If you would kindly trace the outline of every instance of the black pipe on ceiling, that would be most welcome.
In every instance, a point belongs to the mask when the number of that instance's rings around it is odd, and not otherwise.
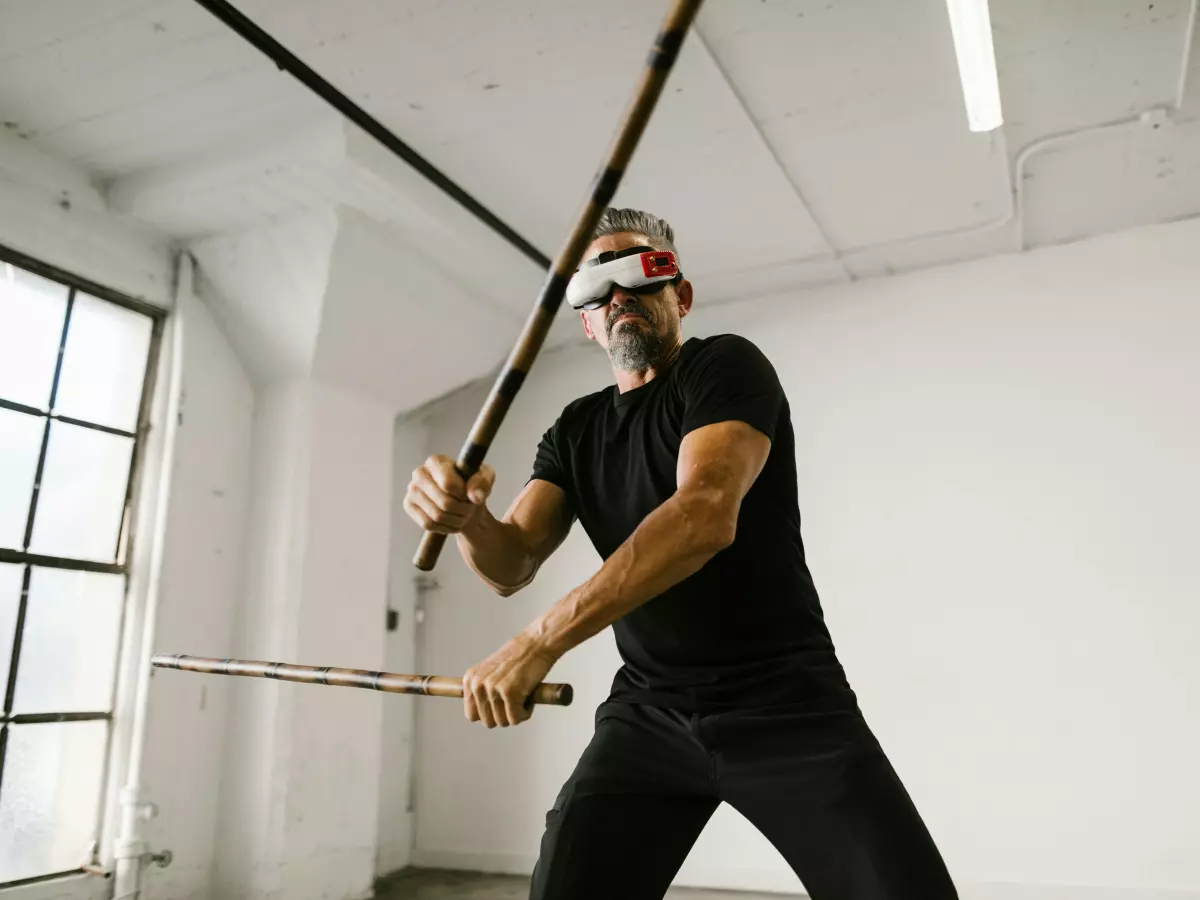
[[[225,0],[195,0],[203,7],[275,63],[278,68],[289,73],[342,114],[365,131],[467,210],[525,256],[544,269],[549,269],[551,260],[477,200],[396,135],[307,65],[255,23]]]

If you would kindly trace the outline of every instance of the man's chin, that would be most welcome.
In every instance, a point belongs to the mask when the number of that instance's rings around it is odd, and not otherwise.
[[[629,360],[636,360],[643,365],[652,365],[661,350],[660,343],[655,336],[644,333],[614,330],[609,342],[609,356]]]
[[[634,333],[642,331],[650,330],[650,324],[646,319],[638,317],[639,318],[629,318],[620,320],[613,325],[609,332],[610,337],[622,332],[627,333]]]

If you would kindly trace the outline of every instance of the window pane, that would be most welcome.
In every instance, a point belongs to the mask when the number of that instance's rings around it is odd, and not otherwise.
[[[33,567],[27,602],[13,714],[52,712],[106,712],[110,710],[125,578],[119,575]]]
[[[106,561],[114,560],[123,511],[133,439],[53,421],[29,551],[49,555]]]
[[[23,565],[7,564],[0,564],[0,704],[2,704],[7,682],[11,658],[12,644],[17,618],[24,569]]]
[[[22,549],[36,471],[46,420],[36,416],[0,408],[0,547]]]
[[[5,263],[0,263],[0,398],[45,410],[48,406],[69,289]]]
[[[57,414],[133,432],[136,427],[152,325],[149,317],[83,294],[77,294],[72,313],[55,407]]]
[[[0,794],[0,882],[76,869],[88,861],[90,845],[95,838],[108,723],[101,721],[47,724],[10,725],[2,790]]]

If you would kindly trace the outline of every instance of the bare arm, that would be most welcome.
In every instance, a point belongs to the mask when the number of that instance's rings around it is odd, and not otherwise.
[[[529,637],[555,659],[662,592],[691,575],[734,540],[741,502],[763,467],[770,451],[770,441],[763,433],[740,421],[725,421],[697,429],[684,437],[677,462],[677,491],[642,521],[633,533],[587,582],[567,594],[527,629]]]
[[[572,522],[564,492],[554,484],[540,480],[529,481],[501,520],[496,519],[487,508],[486,502],[494,484],[495,472],[486,464],[465,484],[449,457],[436,455],[414,470],[403,505],[411,518],[426,531],[457,535],[460,552],[467,563],[491,588],[505,597],[530,583],[541,565],[565,539]]]
[[[563,490],[548,481],[534,480],[529,482],[515,499],[503,518],[498,521],[483,504],[458,535],[458,545],[465,562],[501,596],[507,596],[529,584],[544,561],[558,548],[569,532],[572,522]]]

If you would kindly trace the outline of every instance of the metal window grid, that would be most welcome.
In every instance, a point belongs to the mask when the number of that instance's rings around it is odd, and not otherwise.
[[[0,398],[0,408],[45,419],[42,438],[21,549],[0,548],[0,563],[16,563],[24,566],[7,683],[1,686],[4,707],[0,708],[0,797],[3,793],[8,740],[11,726],[102,720],[108,723],[102,784],[107,784],[113,734],[111,709],[81,712],[12,713],[18,674],[32,568],[39,567],[125,575],[125,586],[128,590],[128,562],[133,547],[135,506],[145,440],[150,428],[150,417],[165,311],[144,301],[135,299],[40,261],[0,244],[0,261],[59,283],[69,290],[48,404],[45,411]],[[118,538],[111,562],[52,556],[27,552],[34,527],[51,426],[54,421],[130,438],[133,442]],[[153,323],[143,378],[136,430],[132,432],[53,413],[76,294],[82,293],[147,316]],[[83,871],[83,859],[79,868],[61,872],[46,873],[17,881],[0,882],[0,889]],[[105,796],[99,797],[99,817],[106,807]],[[98,817],[95,832],[98,837],[102,824]],[[122,604],[121,617],[123,621],[126,603]]]

